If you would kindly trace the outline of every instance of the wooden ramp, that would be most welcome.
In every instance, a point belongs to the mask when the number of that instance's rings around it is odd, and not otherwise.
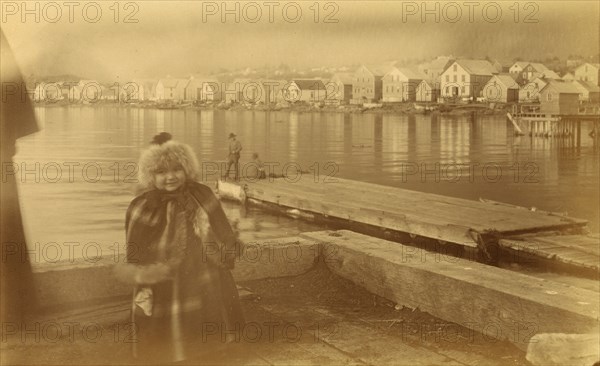
[[[313,176],[306,175],[297,181],[286,178],[273,178],[252,182],[233,183],[219,182],[218,186],[219,194],[251,203],[274,205],[288,214],[313,215],[336,218],[358,224],[367,224],[398,232],[406,233],[470,247],[477,247],[483,235],[493,235],[501,237],[555,230],[579,230],[586,225],[587,221],[540,211],[534,212],[520,207],[468,200],[380,185],[337,178],[315,181]]]
[[[556,235],[550,236],[546,235],[517,237],[508,239],[501,239],[499,242],[500,247],[519,253],[527,255],[533,255],[570,266],[586,269],[597,273],[599,269],[600,257],[600,234],[594,234],[590,235]]]

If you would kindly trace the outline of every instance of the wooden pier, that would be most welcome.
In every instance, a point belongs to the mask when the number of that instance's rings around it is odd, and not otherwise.
[[[544,259],[549,262],[553,262],[559,264],[564,270],[574,267],[592,274],[598,275],[600,263],[600,234],[592,235],[527,235],[520,237],[515,237],[508,239],[501,239],[499,242],[500,248],[516,253],[523,254],[523,258],[529,255]]]
[[[508,120],[512,122],[516,135],[528,135],[532,137],[553,137],[566,138],[572,140],[574,145],[581,146],[581,129],[583,122],[591,125],[590,137],[597,141],[600,137],[600,115],[596,114],[585,114],[565,115],[545,114],[538,112],[520,112],[518,113],[507,113]]]
[[[470,248],[494,261],[499,252],[499,241],[522,235],[560,232],[574,235],[583,234],[588,221],[547,212],[531,211],[521,207],[469,200],[337,178],[316,183],[313,176],[306,176],[294,182],[286,178],[273,178],[252,182],[235,183],[218,182],[218,191],[221,196],[235,199],[275,210],[286,215],[317,220],[332,220],[356,231],[371,233],[374,227],[386,233],[408,235],[415,240],[421,238],[447,245],[454,245],[464,249]],[[584,254],[583,262],[574,259],[571,264],[588,269],[590,261],[599,261],[598,251]],[[538,251],[541,257],[548,258],[547,252]],[[538,253],[531,244],[528,253]],[[558,251],[562,245],[558,244],[554,247]]]

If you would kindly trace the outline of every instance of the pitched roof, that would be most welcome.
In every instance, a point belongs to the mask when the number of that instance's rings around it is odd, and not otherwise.
[[[561,79],[559,75],[555,72],[551,70],[547,69],[542,72],[542,76],[545,78],[550,79]]]
[[[547,88],[554,88],[558,93],[575,94],[580,94],[580,92],[578,88],[572,83],[567,81],[557,80],[549,80],[547,85],[543,88],[541,89],[543,90]]]
[[[567,73],[561,77],[563,78],[561,79],[566,80],[570,80],[574,79],[574,75],[571,73]]]
[[[572,83],[576,84],[581,85],[581,87],[586,89],[589,92],[600,92],[600,86],[593,84],[589,82],[583,81],[575,81]]]
[[[508,88],[511,89],[518,89],[518,85],[510,74],[499,74],[498,75],[494,75],[492,79],[489,80],[497,79],[495,80],[497,80]]]
[[[370,65],[363,65],[360,67],[364,67],[372,73],[373,75],[378,76],[383,76],[389,72],[394,68],[394,63],[389,63],[391,64]]]
[[[325,89],[325,85],[323,84],[322,80],[318,79],[296,79],[292,81],[297,85],[300,90],[323,90]]]
[[[434,89],[439,89],[440,87],[440,86],[439,82],[436,82],[432,80],[428,79],[424,79],[418,84],[423,83],[424,83],[427,85],[431,88]]]
[[[520,68],[524,68],[530,63],[526,61],[518,61],[514,63],[511,67],[516,65],[517,66],[522,67]]]
[[[498,72],[490,62],[486,60],[464,59],[460,59],[455,61],[457,63],[466,70],[469,74],[480,75],[492,75]],[[448,67],[452,66],[450,64]]]
[[[415,70],[410,68],[398,68],[399,71],[403,74],[409,79],[418,80],[422,80],[427,79],[427,76],[418,71]]]
[[[549,71],[549,70],[544,64],[540,63],[529,63],[536,71],[540,72]]]
[[[589,65],[596,68],[596,69],[600,69],[600,64],[596,63],[584,63],[582,64],[576,68],[578,69],[582,68],[586,65]]]

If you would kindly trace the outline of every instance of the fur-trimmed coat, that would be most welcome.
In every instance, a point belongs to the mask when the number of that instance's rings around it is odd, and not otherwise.
[[[237,238],[218,200],[210,188],[197,182],[188,182],[176,192],[153,190],[140,195],[131,202],[126,217],[127,245],[127,263],[118,267],[116,276],[125,281],[135,284],[132,305],[132,320],[138,329],[133,352],[154,361],[178,361],[184,359],[197,349],[206,323],[222,331],[240,331],[245,323],[235,283],[231,274],[235,259],[241,249]]]

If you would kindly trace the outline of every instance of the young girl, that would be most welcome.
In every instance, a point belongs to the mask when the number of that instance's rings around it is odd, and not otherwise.
[[[235,256],[240,250],[239,243],[219,202],[210,188],[197,182],[200,177],[199,165],[192,150],[188,145],[170,140],[170,135],[164,133],[156,136],[151,147],[142,153],[139,164],[139,180],[145,191],[131,202],[126,214],[127,263],[117,269],[117,276],[134,284],[132,307],[132,320],[136,332],[134,342],[134,356],[154,362],[180,361],[206,351],[211,343],[223,343],[242,329],[244,321],[236,286],[230,271],[233,267]]]

